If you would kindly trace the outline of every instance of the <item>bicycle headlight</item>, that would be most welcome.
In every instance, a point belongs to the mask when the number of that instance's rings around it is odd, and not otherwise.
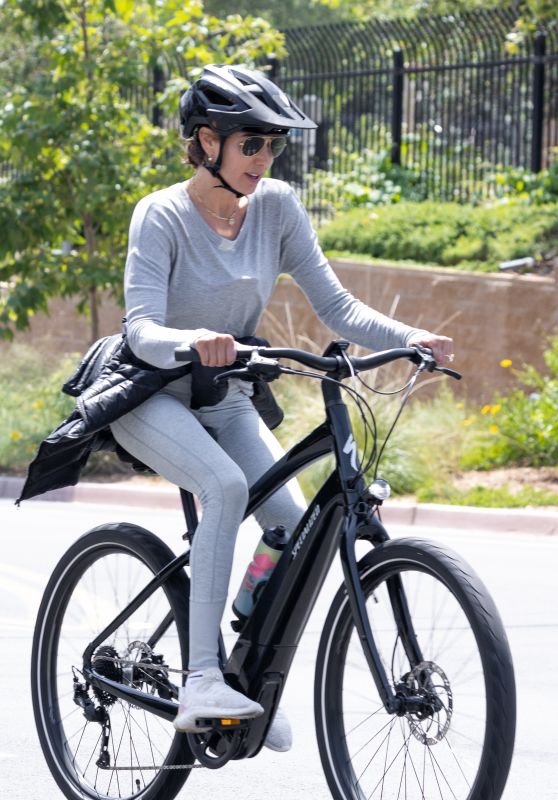
[[[367,491],[370,497],[379,503],[383,502],[389,498],[391,494],[391,488],[388,482],[383,479],[377,478],[372,482]]]

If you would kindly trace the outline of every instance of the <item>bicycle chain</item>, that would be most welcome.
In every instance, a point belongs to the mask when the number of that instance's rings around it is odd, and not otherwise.
[[[207,768],[205,765],[198,763],[187,765],[171,765],[149,766],[98,766],[104,771],[167,771],[180,770],[203,769]],[[147,671],[160,669],[160,665],[150,664],[145,664],[140,662],[127,660],[120,658],[112,657],[105,657],[105,660],[114,662],[121,666],[130,666],[137,667]],[[165,671],[184,675],[188,675],[191,670],[182,670],[165,666]]]
[[[112,662],[125,667],[135,667],[144,671],[155,670],[161,670],[161,665],[154,664],[150,664],[139,661],[126,660],[121,658],[103,656],[103,660]],[[165,671],[184,675],[188,675],[191,670],[181,670],[176,668],[172,668],[165,665],[164,668]]]
[[[205,765],[198,763],[187,765],[171,765],[149,766],[113,766],[99,767],[104,771],[162,771],[185,770],[200,768],[206,768]],[[106,660],[116,663],[120,666],[130,666],[139,667],[143,670],[155,670],[160,669],[160,665],[150,664],[145,664],[135,661],[130,661],[120,658],[114,658],[106,657]],[[190,670],[182,670],[175,668],[165,667],[165,671],[187,675]]]
[[[197,763],[189,765],[173,765],[151,766],[121,766],[123,767],[112,766],[98,767],[104,771],[152,771],[157,770],[166,771],[184,769],[207,768],[202,764]]]

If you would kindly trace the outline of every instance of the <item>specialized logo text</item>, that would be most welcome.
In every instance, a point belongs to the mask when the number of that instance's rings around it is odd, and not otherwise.
[[[312,528],[316,519],[319,515],[321,509],[319,505],[316,505],[309,518],[294,546],[292,550],[292,559],[296,558],[308,534]]]

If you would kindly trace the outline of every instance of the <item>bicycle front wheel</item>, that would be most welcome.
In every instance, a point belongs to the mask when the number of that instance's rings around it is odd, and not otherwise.
[[[460,557],[439,545],[422,540],[403,539],[387,542],[360,560],[359,569],[375,644],[394,693],[424,698],[422,709],[400,715],[388,714],[380,700],[354,625],[346,589],[341,587],[331,607],[320,642],[315,683],[315,715],[321,759],[332,795],[337,800],[435,800],[499,800],[503,791],[511,762],[515,727],[515,684],[510,650],[499,615],[484,585]],[[420,663],[413,663],[401,636],[402,616],[393,600],[401,585],[421,654]]]
[[[173,799],[188,775],[194,760],[185,735],[177,733],[169,723],[88,684],[83,674],[83,653],[88,645],[174,556],[170,548],[150,532],[138,526],[120,523],[98,527],[83,535],[63,556],[49,581],[38,613],[32,649],[32,698],[38,734],[48,766],[65,797],[70,800],[128,798],[146,800]],[[140,690],[170,699],[182,682],[182,671],[187,669],[189,581],[183,569],[148,598],[94,653],[91,661],[100,674]]]

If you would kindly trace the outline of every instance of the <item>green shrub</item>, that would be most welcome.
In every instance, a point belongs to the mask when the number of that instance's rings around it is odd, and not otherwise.
[[[531,204],[558,203],[558,160],[555,160],[549,168],[538,173],[533,173],[523,168],[517,167],[498,168],[493,175],[488,178],[493,185],[496,198],[518,200]]]
[[[22,472],[34,456],[38,445],[70,412],[74,406],[73,398],[63,394],[60,389],[62,384],[75,366],[77,358],[49,359],[32,348],[15,344],[2,347],[2,357],[0,361],[0,470],[6,472]]]
[[[349,151],[343,155],[344,170],[340,171],[324,170],[315,170],[306,177],[305,198],[312,198],[311,205],[314,213],[319,212],[324,216],[331,217],[334,213],[357,207],[371,208],[376,206],[400,202],[402,198],[413,200],[422,200],[425,196],[421,175],[413,170],[392,164],[387,151],[376,152],[369,149],[360,150],[356,152]],[[340,148],[333,148],[331,155],[334,160],[341,156]],[[318,198],[317,204],[313,198]]]
[[[493,403],[484,407],[479,417],[477,438],[464,451],[460,462],[466,468],[489,469],[493,467],[506,465],[527,466],[555,466],[558,462],[558,336],[553,336],[544,356],[548,372],[544,375],[533,367],[527,367],[516,372],[517,379],[525,387],[516,389],[505,396],[497,396]]]
[[[405,202],[373,209],[361,208],[342,213],[320,229],[320,241],[324,250],[354,254],[394,261],[407,261],[479,271],[497,271],[501,261],[530,256],[537,258],[545,256],[554,248],[558,234],[558,205],[539,206],[503,205],[488,207],[463,206],[455,203],[441,203],[426,201],[421,203]]]

